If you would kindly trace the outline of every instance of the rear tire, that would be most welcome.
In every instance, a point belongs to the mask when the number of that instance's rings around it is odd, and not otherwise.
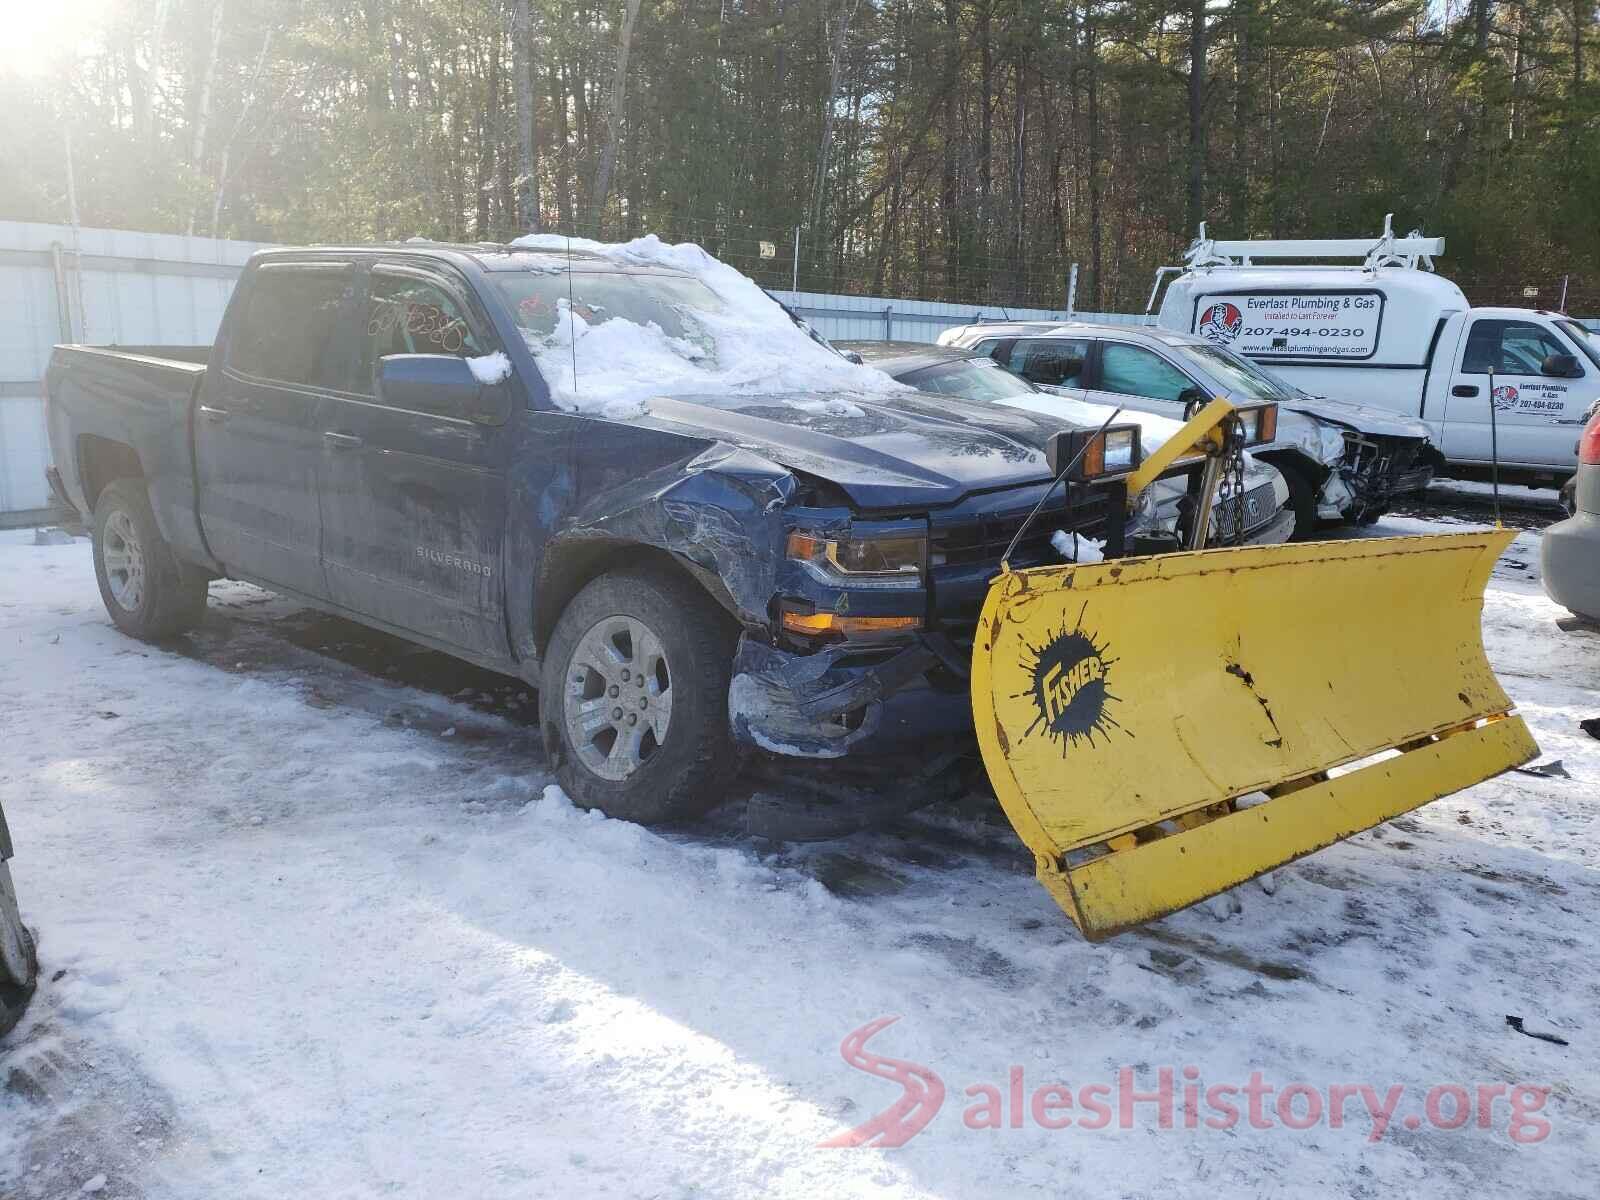
[[[730,740],[727,700],[736,629],[702,590],[662,570],[635,569],[603,573],[580,590],[557,621],[546,653],[540,697],[541,729],[559,782],[574,803],[616,818],[651,824],[685,821],[701,816],[720,803],[738,760]]]
[[[0,1036],[6,1034],[19,1020],[33,993],[36,980],[37,960],[32,938],[22,922],[10,881],[9,869],[0,861]]]
[[[209,580],[203,573],[180,562],[159,532],[143,480],[121,479],[106,486],[98,498],[94,511],[93,548],[96,576],[106,609],[119,630],[146,641],[160,640],[195,627],[204,615]]]

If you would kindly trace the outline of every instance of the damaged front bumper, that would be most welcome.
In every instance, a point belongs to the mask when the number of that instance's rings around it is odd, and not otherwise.
[[[735,739],[775,754],[808,759],[837,759],[849,755],[892,755],[927,745],[925,740],[972,739],[973,733],[968,686],[969,656],[945,635],[929,633],[893,646],[871,647],[843,644],[801,655],[743,636],[738,646],[729,693],[729,718]]]
[[[1374,518],[1389,508],[1397,497],[1424,490],[1431,480],[1433,472],[1423,453],[1426,443],[1418,439],[1362,434],[1348,430],[1345,434],[1346,454],[1340,473],[1350,498],[1341,509],[1344,516],[1357,521]]]

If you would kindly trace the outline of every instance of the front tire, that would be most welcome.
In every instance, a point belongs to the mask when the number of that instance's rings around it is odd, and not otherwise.
[[[658,569],[610,571],[591,581],[573,598],[555,626],[546,654],[540,698],[541,728],[560,784],[575,804],[646,825],[682,821],[701,816],[720,802],[734,756],[726,706],[736,630],[705,593],[684,580]]]
[[[201,622],[206,602],[208,579],[199,571],[180,562],[159,532],[143,480],[121,479],[106,486],[98,497],[94,514],[93,554],[98,584],[109,615],[120,630],[141,640],[156,641],[187,630]]]
[[[1317,490],[1304,470],[1291,463],[1276,462],[1272,463],[1283,476],[1290,492],[1287,506],[1295,515],[1295,525],[1290,541],[1299,541],[1315,540],[1318,530],[1317,505]]]

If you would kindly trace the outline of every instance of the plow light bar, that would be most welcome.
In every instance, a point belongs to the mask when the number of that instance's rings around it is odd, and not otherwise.
[[[1235,411],[1243,427],[1246,448],[1270,443],[1276,440],[1278,420],[1278,405],[1274,403],[1264,403],[1256,405],[1239,406]]]
[[[1071,482],[1085,482],[1104,477],[1123,475],[1136,469],[1143,460],[1139,426],[1130,424],[1108,426],[1101,430],[1083,430],[1063,431],[1051,436],[1046,447],[1048,465],[1053,475],[1059,475],[1067,465],[1077,460],[1068,477]]]

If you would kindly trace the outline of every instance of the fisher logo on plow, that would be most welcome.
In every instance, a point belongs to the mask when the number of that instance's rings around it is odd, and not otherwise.
[[[1111,728],[1122,728],[1107,712],[1108,703],[1120,700],[1109,691],[1109,670],[1116,660],[1105,657],[1109,646],[1097,644],[1093,635],[1082,630],[1082,609],[1077,627],[1070,630],[1064,627],[1041,647],[1028,647],[1029,657],[1021,665],[1032,675],[1032,695],[1038,715],[1024,736],[1041,727],[1061,743],[1063,755],[1082,738],[1092,745],[1096,732],[1109,739]]]
[[[1198,333],[1209,340],[1220,343],[1230,342],[1236,338],[1241,331],[1243,322],[1242,314],[1236,306],[1227,302],[1218,302],[1209,307],[1203,314],[1197,328]]]

